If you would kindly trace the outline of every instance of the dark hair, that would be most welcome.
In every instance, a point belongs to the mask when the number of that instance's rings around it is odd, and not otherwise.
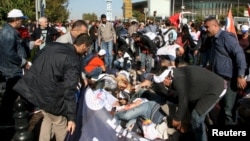
[[[23,19],[18,17],[16,18],[8,18],[6,19],[7,23],[11,23],[18,20]]]
[[[211,17],[206,18],[204,21],[204,23],[212,21],[216,21],[218,23],[217,19],[216,18],[211,16]]]
[[[107,15],[103,14],[102,13],[101,18],[106,18],[106,16]]]
[[[138,33],[133,33],[132,36],[132,38],[135,38],[140,37],[140,34]]]
[[[90,46],[92,43],[92,41],[90,37],[87,33],[83,33],[79,35],[78,35],[75,40],[73,44],[77,45],[78,46],[82,44],[86,44],[86,46]]]
[[[74,22],[72,26],[72,29],[75,29],[73,28],[84,26],[88,29],[88,23],[87,25],[86,21],[82,20],[78,20]]]
[[[171,22],[168,18],[165,22],[165,26],[171,26]]]

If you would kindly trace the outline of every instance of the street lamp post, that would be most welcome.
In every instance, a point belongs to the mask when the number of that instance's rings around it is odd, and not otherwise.
[[[173,2],[172,5],[172,15],[176,14],[175,13],[175,0],[171,1]]]
[[[239,0],[238,1],[237,5],[238,3],[237,8],[237,18],[239,15],[238,16],[239,10]]]
[[[194,13],[193,15],[194,11],[193,12],[194,9],[193,8],[194,2],[193,4],[193,0],[192,1],[192,22],[194,19]]]
[[[148,8],[144,8],[145,20],[145,26],[146,24],[146,20],[147,16]]]

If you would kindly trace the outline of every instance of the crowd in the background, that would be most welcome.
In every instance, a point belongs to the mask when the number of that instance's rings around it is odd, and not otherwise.
[[[38,113],[42,114],[43,121],[39,127],[40,137],[36,137],[41,141],[47,141],[53,138],[59,141],[63,141],[68,131],[73,135],[78,125],[76,120],[77,112],[77,105],[80,91],[89,87],[95,90],[104,75],[109,78],[103,81],[113,81],[101,88],[117,99],[111,106],[110,113],[122,127],[132,131],[137,131],[133,128],[139,119],[145,121],[149,119],[155,124],[162,125],[165,132],[161,132],[156,128],[157,135],[143,136],[151,139],[174,140],[180,140],[181,136],[188,134],[194,135],[188,140],[207,141],[207,127],[211,125],[249,125],[249,115],[246,111],[249,101],[248,96],[249,90],[249,69],[250,43],[249,28],[247,24],[243,24],[239,30],[237,36],[224,30],[222,23],[212,17],[205,20],[201,23],[190,21],[186,23],[181,23],[179,27],[174,27],[169,19],[165,19],[160,22],[151,20],[143,22],[134,21],[124,22],[120,20],[114,21],[107,21],[105,13],[98,20],[88,22],[82,20],[76,20],[66,24],[59,22],[52,25],[47,17],[40,17],[36,23],[27,19],[20,10],[14,9],[8,13],[6,23],[0,31],[0,95],[1,99],[0,106],[0,125],[14,125],[13,110],[15,101],[20,98],[26,101],[29,111],[34,116]],[[27,20],[27,24],[23,24],[23,20]]]

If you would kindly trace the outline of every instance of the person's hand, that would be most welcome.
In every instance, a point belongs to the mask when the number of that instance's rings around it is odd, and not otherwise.
[[[176,128],[176,129],[180,131],[181,129],[181,121],[178,121],[174,119],[172,121],[172,126]]]
[[[88,80],[87,79],[83,79],[84,83],[84,87],[87,87],[88,83]]]
[[[74,133],[76,126],[75,122],[71,121],[68,121],[67,129],[68,133],[69,131],[71,135]]]
[[[32,64],[32,63],[28,61],[25,66],[25,69],[28,69],[26,70],[30,69],[30,68]]]
[[[140,61],[140,56],[136,56],[136,61]]]
[[[247,85],[246,79],[243,77],[238,77],[237,80],[238,88],[243,89],[245,89]]]
[[[44,40],[40,39],[37,39],[34,43],[35,46],[38,46],[44,43]]]

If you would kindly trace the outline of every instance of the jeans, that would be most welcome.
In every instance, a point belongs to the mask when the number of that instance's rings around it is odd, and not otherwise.
[[[102,49],[105,49],[106,50],[105,59],[104,57],[105,61],[105,65],[108,67],[106,68],[112,68],[113,56],[112,52],[113,54],[113,41],[109,41],[107,42],[102,42]]]
[[[92,78],[93,78],[97,79],[100,74],[102,74],[102,68],[100,67],[98,67],[96,68],[89,73],[87,71],[86,74],[88,75]]]
[[[227,85],[227,92],[223,98],[224,105],[223,109],[225,113],[224,112],[225,116],[225,121],[224,121],[225,123],[223,124],[228,125],[233,125],[235,124],[234,119],[233,109],[235,105],[237,93],[237,91],[233,90],[231,85],[230,87],[232,81],[230,79],[227,83],[228,87]]]
[[[152,62],[153,58],[149,55],[144,53],[140,53],[141,63],[141,69],[145,69],[147,71],[145,72],[150,72],[152,68]]]
[[[149,102],[145,102],[138,106],[132,109],[125,111],[118,112],[115,114],[115,118],[116,120],[117,118],[118,124],[120,120],[124,120],[129,121],[135,119],[140,116],[144,118],[145,119],[149,119],[152,113],[152,109],[157,103],[153,101],[147,101]]]
[[[210,54],[210,50],[207,50],[201,53],[201,61],[202,65],[201,63],[202,67],[207,67],[207,66],[209,59]]]
[[[126,64],[126,66],[123,65],[126,63],[123,62],[121,62],[117,60],[115,60],[114,63],[114,67],[118,69],[123,69],[127,70],[131,69],[131,64],[132,63],[128,62]]]
[[[215,103],[210,103],[211,105],[212,106],[208,107],[207,112],[206,110],[203,114],[199,115],[197,111],[195,110],[197,109],[193,109],[191,115],[191,125],[195,135],[196,141],[207,141],[208,139],[207,140],[206,126],[204,120],[205,122],[205,119],[206,115],[210,112],[215,105],[221,98],[221,97],[225,96],[226,90],[225,88],[220,95],[220,97],[218,97],[218,99],[213,102]],[[203,101],[201,100],[200,102],[202,103],[206,98],[204,97]]]
[[[192,117],[191,122],[192,128],[194,132],[196,140],[197,141],[207,141],[206,128],[205,122],[204,124],[205,118],[207,113],[203,114],[204,115],[199,115],[196,110],[193,110],[191,115]]]
[[[93,53],[97,53],[99,51],[98,44],[98,40],[94,41],[93,41],[90,48],[89,47],[88,54]]]

